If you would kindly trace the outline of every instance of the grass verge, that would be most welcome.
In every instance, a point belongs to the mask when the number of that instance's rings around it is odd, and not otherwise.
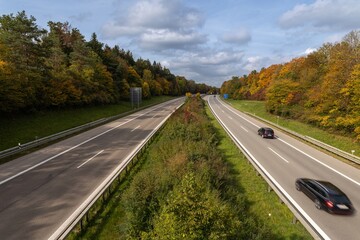
[[[71,128],[91,122],[99,119],[113,116],[130,111],[132,107],[130,102],[122,102],[118,104],[98,106],[92,106],[80,108],[66,109],[32,113],[30,114],[21,114],[9,116],[0,116],[0,151],[16,146],[20,143],[25,143],[63,131]],[[143,100],[142,106],[147,106],[163,102],[171,99],[174,97],[163,96],[155,97],[147,100]]]

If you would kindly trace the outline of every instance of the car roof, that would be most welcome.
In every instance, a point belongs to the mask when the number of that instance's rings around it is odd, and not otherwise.
[[[322,188],[327,192],[332,195],[345,195],[340,189],[331,183],[326,181],[317,180],[313,179],[303,178],[301,179],[305,182],[312,182],[318,185]]]
[[[321,181],[315,180],[318,184],[322,186],[329,194],[336,195],[343,195],[344,193],[337,187],[331,183],[326,181]]]

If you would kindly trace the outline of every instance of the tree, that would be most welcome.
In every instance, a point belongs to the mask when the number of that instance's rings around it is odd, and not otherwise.
[[[54,29],[50,28],[50,32],[46,38],[45,36],[43,45],[48,49],[48,56],[45,61],[45,63],[47,70],[46,78],[44,80],[42,88],[42,95],[43,107],[54,106],[63,107],[67,105],[75,105],[80,104],[81,91],[75,87],[74,82],[68,71],[68,64],[69,60],[67,55],[63,51],[61,44],[61,40],[56,32],[54,32]]]
[[[150,88],[148,83],[146,82],[144,82],[142,88],[142,97],[145,99],[147,99],[151,97]]]
[[[143,82],[143,87],[142,91],[144,99],[145,98],[150,98],[152,94],[151,91],[151,84],[153,84],[154,80],[153,81],[153,76],[151,71],[147,69],[144,69],[143,72],[143,78],[144,84]]]
[[[39,104],[38,99],[39,90],[45,69],[44,63],[45,53],[41,45],[42,38],[47,31],[43,29],[39,29],[35,22],[36,20],[33,16],[27,17],[25,11],[21,11],[15,17],[13,14],[0,16],[0,61],[5,62],[4,69],[1,74],[0,89],[1,100],[0,105],[2,111],[16,111],[27,107],[32,108]]]
[[[74,51],[70,55],[70,65],[69,70],[74,80],[76,87],[81,91],[82,95],[81,101],[86,104],[101,103],[110,103],[115,101],[115,89],[113,81],[111,75],[103,64],[99,56],[88,47],[86,45],[84,41],[78,40],[74,45]]]
[[[142,85],[142,80],[140,76],[133,67],[129,67],[128,70],[128,79],[127,79],[130,86],[133,87],[141,87]]]
[[[93,33],[91,37],[91,40],[86,44],[102,59],[104,59],[104,49],[103,51],[104,44],[98,41],[96,33]]]
[[[289,115],[291,109],[290,107],[296,104],[299,91],[299,83],[292,81],[288,79],[284,79],[282,80],[278,80],[273,82],[269,87],[267,91],[266,98],[266,106],[268,111],[272,113],[277,114],[284,116],[285,115]]]

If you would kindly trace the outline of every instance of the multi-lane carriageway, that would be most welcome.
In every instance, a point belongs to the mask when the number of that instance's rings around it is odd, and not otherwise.
[[[103,180],[117,168],[127,156],[137,148],[143,140],[171,114],[185,100],[179,99],[146,109],[70,138],[0,166],[0,239],[49,239],[77,209],[95,190]],[[297,177],[307,177],[330,181],[342,189],[351,199],[356,209],[360,209],[360,175],[358,170],[275,129],[276,139],[263,139],[257,135],[257,129],[264,124],[236,110],[216,97],[205,97],[216,116],[232,135],[238,145],[242,146],[253,159],[293,202],[324,239],[360,239],[360,218],[356,211],[353,216],[337,216],[316,209],[312,201],[302,193],[295,190],[294,183]]]
[[[275,130],[276,139],[264,139],[257,135],[257,130],[265,124],[251,117],[236,110],[216,97],[209,96],[205,98],[215,115],[233,136],[235,140],[247,153],[283,191],[298,209],[307,219],[312,225],[315,230],[320,234],[320,239],[360,239],[360,216],[356,210],[355,214],[349,216],[335,215],[316,209],[314,203],[306,196],[295,189],[295,182],[296,178],[303,177],[329,181],[336,185],[348,195],[354,205],[355,209],[360,210],[360,170],[338,160],[329,155],[301,142],[286,134]]]

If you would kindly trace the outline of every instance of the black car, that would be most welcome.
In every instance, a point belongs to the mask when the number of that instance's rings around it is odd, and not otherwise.
[[[331,213],[346,214],[350,214],[354,212],[354,209],[352,204],[348,197],[338,188],[329,182],[316,180],[305,178],[298,178],[295,183],[296,189],[305,193],[308,197],[314,201],[316,208],[320,209],[324,209]]]
[[[262,128],[258,129],[258,135],[262,136],[264,138],[273,138],[275,137],[273,129],[266,127],[260,127]]]

